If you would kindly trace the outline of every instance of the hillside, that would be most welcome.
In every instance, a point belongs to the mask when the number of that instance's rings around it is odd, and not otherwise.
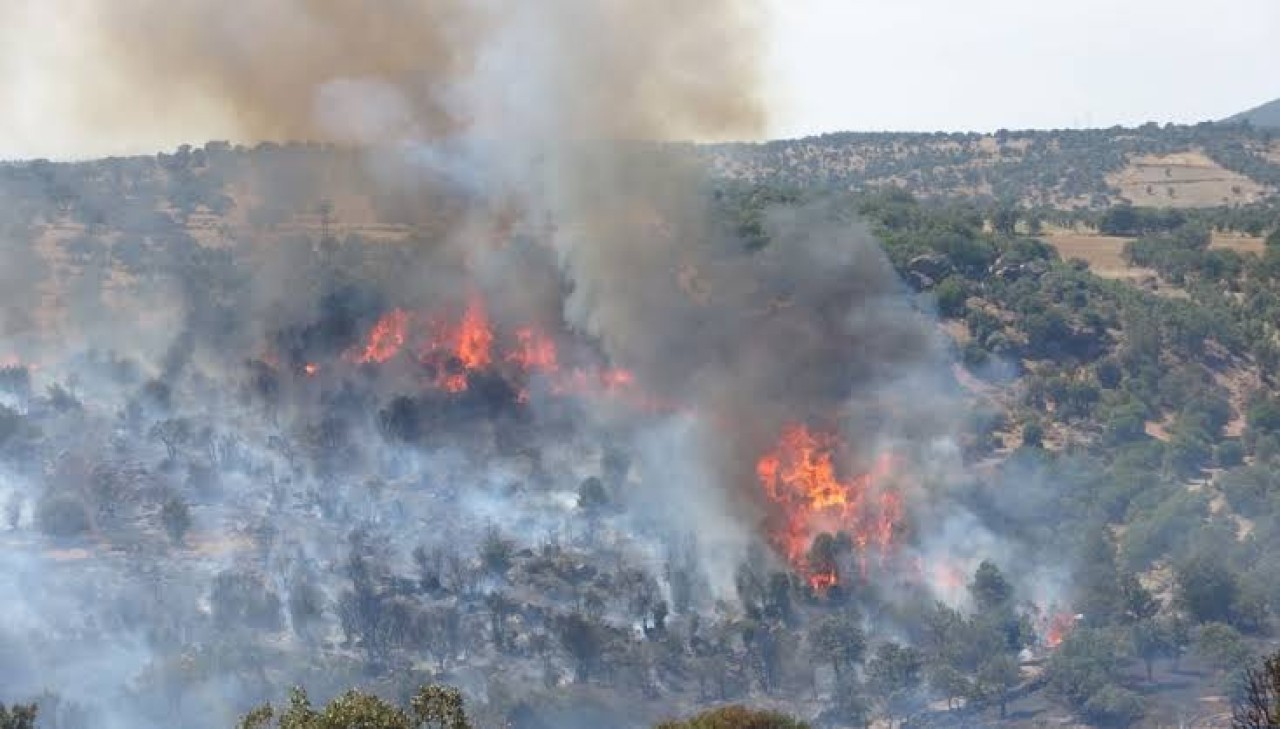
[[[404,704],[421,683],[459,686],[479,727],[640,727],[725,704],[759,705],[832,729],[905,720],[915,727],[1221,726],[1240,667],[1267,650],[1280,622],[1280,230],[1280,166],[1266,137],[1240,127],[1204,126],[991,135],[838,135],[757,145],[646,148],[626,158],[641,172],[705,162],[711,174],[677,190],[643,181],[617,204],[561,227],[437,171],[327,145],[203,145],[147,157],[0,166],[5,297],[0,317],[0,493],[6,504],[0,564],[21,610],[0,628],[1,701],[39,699],[62,728],[86,729],[98,711],[138,726],[232,726],[235,716],[302,683],[322,702],[353,685]]]
[[[1260,131],[1231,126],[1204,124],[1191,127],[1149,124],[1135,129],[1064,131],[1012,131],[989,135],[967,134],[833,134],[754,145],[728,145],[705,150],[715,168],[726,177],[742,181],[844,190],[896,187],[925,198],[965,199],[983,202],[1004,201],[1028,207],[1056,210],[1102,209],[1119,200],[1141,205],[1201,207],[1249,204],[1275,195],[1280,188],[1280,168],[1271,137]]]
[[[1223,121],[1231,123],[1247,122],[1256,128],[1280,128],[1280,99],[1277,99],[1231,117]]]

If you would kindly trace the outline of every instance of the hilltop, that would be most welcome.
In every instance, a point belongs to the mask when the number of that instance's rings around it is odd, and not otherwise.
[[[1231,117],[1223,121],[1231,123],[1249,122],[1253,127],[1264,128],[1280,128],[1280,99],[1276,99]]]

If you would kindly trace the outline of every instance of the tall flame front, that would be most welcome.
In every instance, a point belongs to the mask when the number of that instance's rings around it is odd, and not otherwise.
[[[869,552],[886,553],[892,546],[903,517],[901,496],[889,488],[887,482],[892,470],[892,458],[880,456],[870,472],[847,480],[840,479],[835,465],[840,443],[834,434],[814,431],[804,424],[796,423],[785,427],[776,446],[760,458],[756,465],[757,476],[766,497],[780,511],[780,526],[774,530],[775,545],[797,571],[804,575],[814,588],[825,589],[839,583],[839,574],[833,564],[813,564],[808,551],[815,537],[823,533],[847,535],[864,564]]]

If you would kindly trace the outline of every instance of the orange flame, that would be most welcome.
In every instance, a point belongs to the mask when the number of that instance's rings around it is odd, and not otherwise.
[[[838,477],[834,461],[839,444],[833,434],[812,432],[805,424],[792,424],[785,428],[776,447],[757,461],[756,474],[767,498],[780,508],[785,523],[775,534],[775,541],[787,560],[819,590],[838,584],[838,576],[826,565],[810,565],[806,552],[814,537],[823,532],[847,532],[863,561],[869,550],[884,552],[892,547],[896,531],[903,518],[903,507],[900,495],[888,490],[875,491],[889,474],[892,464],[888,457],[879,458],[872,472],[844,481]]]
[[[1053,613],[1049,618],[1045,633],[1044,643],[1049,649],[1057,648],[1076,626],[1076,616],[1072,613],[1067,611]]]
[[[319,372],[320,368],[318,364],[314,363],[306,363],[303,367],[304,374],[309,377],[315,377]]]
[[[529,327],[516,330],[516,348],[505,357],[506,361],[523,370],[553,372],[558,370],[558,354],[556,345],[554,341],[537,330]]]
[[[477,370],[487,368],[492,363],[492,352],[493,334],[489,326],[483,303],[480,299],[473,297],[470,302],[461,322],[457,337],[455,352],[465,370]]]
[[[359,364],[382,364],[395,357],[405,344],[409,320],[408,313],[400,309],[393,309],[381,318],[372,329],[362,350],[357,350],[349,353],[348,358]]]

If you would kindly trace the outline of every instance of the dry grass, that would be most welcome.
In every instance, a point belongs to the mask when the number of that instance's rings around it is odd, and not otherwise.
[[[1119,189],[1124,198],[1139,206],[1189,208],[1253,202],[1265,197],[1270,191],[1247,177],[1221,167],[1201,151],[1192,150],[1163,156],[1150,156],[1134,158],[1126,168],[1108,177],[1108,183]]]
[[[1265,247],[1265,239],[1258,236],[1252,236],[1236,233],[1214,232],[1209,248],[1213,249],[1232,250],[1242,254],[1263,254]]]
[[[1141,280],[1156,277],[1155,272],[1149,269],[1131,266],[1124,260],[1123,249],[1129,238],[1063,231],[1054,231],[1042,237],[1044,241],[1053,246],[1064,260],[1081,259],[1089,265],[1091,271],[1102,278],[1133,280]]]

